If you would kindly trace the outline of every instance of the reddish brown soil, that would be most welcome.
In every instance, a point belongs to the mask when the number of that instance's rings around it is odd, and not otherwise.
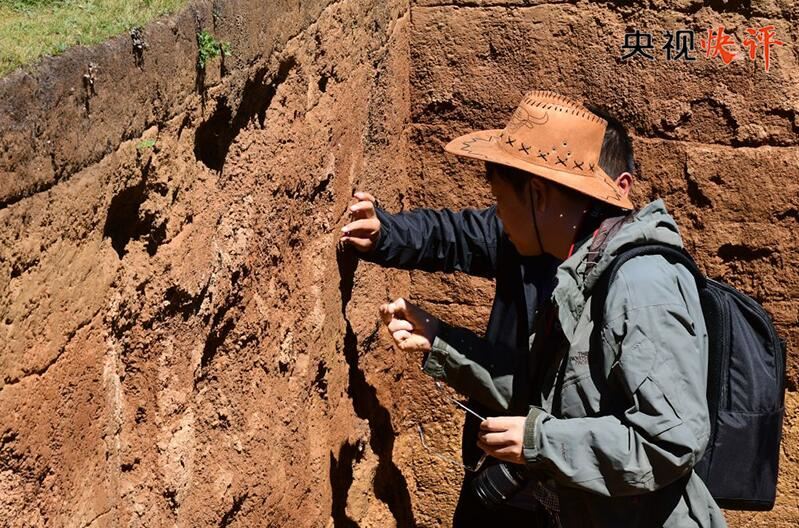
[[[463,276],[386,271],[336,252],[336,239],[353,189],[371,190],[393,212],[418,206],[457,207],[489,204],[490,196],[476,165],[444,157],[442,144],[464,130],[500,126],[527,89],[551,89],[609,107],[634,131],[639,169],[634,198],[640,203],[661,195],[680,224],[683,236],[708,274],[736,285],[767,306],[789,343],[789,385],[778,502],[772,513],[728,514],[731,526],[799,526],[799,355],[799,285],[797,249],[799,141],[799,10],[790,2],[712,2],[656,0],[625,8],[591,2],[346,0],[305,2],[240,0],[222,3],[197,2],[178,16],[148,26],[143,66],[138,66],[126,36],[94,48],[79,48],[0,81],[0,414],[0,526],[448,526],[461,476],[458,469],[428,455],[419,444],[416,425],[423,422],[432,443],[455,454],[461,418],[419,370],[418,359],[396,352],[377,322],[376,307],[390,297],[406,296],[451,322],[481,330],[491,305],[492,283]],[[687,27],[702,31],[719,23],[738,29],[772,22],[789,46],[774,50],[770,73],[744,60],[723,67],[719,61],[619,63],[620,47],[628,27],[654,31]],[[231,43],[235,54],[197,78],[194,33],[199,24]],[[94,62],[96,94],[86,95],[81,77]],[[142,148],[141,139],[155,139],[154,148]]]

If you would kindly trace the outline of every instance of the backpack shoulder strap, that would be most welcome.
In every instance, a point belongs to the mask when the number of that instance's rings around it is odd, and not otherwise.
[[[705,287],[706,278],[690,255],[683,248],[661,243],[645,243],[643,244],[634,244],[623,247],[621,251],[604,271],[597,284],[601,289],[602,296],[598,298],[606,299],[608,286],[615,278],[616,274],[623,264],[635,257],[649,255],[660,255],[670,262],[683,264],[693,275],[699,288]],[[595,288],[595,294],[601,292]]]

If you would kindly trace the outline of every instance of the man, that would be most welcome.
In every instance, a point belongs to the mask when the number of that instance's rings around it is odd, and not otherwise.
[[[547,316],[540,319],[531,337],[532,363],[523,367],[494,360],[484,340],[466,330],[451,327],[401,299],[381,307],[381,315],[401,350],[426,352],[424,371],[504,415],[482,421],[477,445],[494,458],[523,469],[527,479],[553,482],[563,527],[726,527],[718,506],[693,468],[704,452],[710,434],[706,390],[708,346],[707,333],[694,278],[683,265],[670,263],[660,255],[637,256],[623,265],[605,293],[596,295],[602,309],[592,305],[603,272],[625,245],[652,241],[682,247],[678,227],[659,199],[626,216],[611,232],[580,233],[587,212],[598,202],[630,210],[631,205],[597,163],[606,123],[570,99],[553,103],[534,93],[526,96],[505,129],[476,132],[449,143],[447,152],[488,161],[492,188],[505,231],[520,254],[530,256],[549,254],[563,261],[558,267]],[[519,378],[531,393],[529,410],[521,408]]]
[[[460,211],[420,209],[391,216],[374,204],[375,200],[369,193],[359,192],[354,195],[359,201],[350,208],[355,221],[343,228],[342,241],[360,251],[363,259],[383,265],[405,269],[448,272],[457,271],[495,279],[496,292],[485,336],[485,345],[493,358],[503,357],[510,362],[527,362],[528,337],[533,329],[536,310],[549,295],[556,268],[560,260],[550,255],[521,256],[505,233],[494,206],[480,210],[468,209]],[[632,185],[633,157],[631,141],[620,123],[597,108],[590,107],[593,112],[606,118],[608,125],[604,135],[599,164],[607,173],[613,175],[620,194],[626,197]],[[530,513],[516,507],[506,507],[488,511],[467,491],[473,475],[467,473],[453,522],[455,527],[482,526],[489,520],[505,526],[530,526]],[[463,436],[463,458],[468,465],[474,464],[482,453],[476,444],[479,421],[466,414]],[[534,92],[554,103],[561,100],[559,95],[548,92]],[[586,231],[603,215],[598,214],[583,226]],[[473,399],[471,404],[479,411],[489,411]],[[521,405],[527,405],[525,395]]]

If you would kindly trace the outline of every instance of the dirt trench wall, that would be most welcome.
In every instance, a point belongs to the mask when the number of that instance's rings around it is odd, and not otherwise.
[[[127,35],[90,49],[79,48],[0,81],[0,417],[0,526],[448,526],[460,481],[460,470],[424,452],[415,427],[421,422],[436,448],[458,454],[460,416],[419,369],[418,360],[395,352],[377,322],[376,307],[388,297],[407,296],[451,322],[483,330],[493,294],[491,283],[457,274],[444,276],[383,270],[336,252],[335,243],[352,189],[370,189],[392,212],[419,206],[458,207],[491,203],[477,165],[443,156],[443,143],[469,129],[501,126],[527,89],[551,89],[608,107],[633,128],[639,169],[634,198],[640,203],[661,195],[680,224],[684,238],[708,273],[751,292],[773,314],[790,346],[788,407],[778,506],[768,514],[730,514],[731,526],[793,526],[797,524],[797,363],[793,347],[799,338],[799,293],[796,288],[799,139],[799,104],[796,8],[786,2],[757,3],[670,1],[619,7],[595,2],[349,0],[269,3],[244,1],[194,3],[182,13],[145,27],[145,55],[136,58]],[[705,29],[719,22],[740,27],[773,21],[789,48],[778,49],[769,74],[745,62],[723,67],[716,61],[619,63],[625,29]],[[234,54],[198,73],[194,35],[201,26],[230,43]]]
[[[379,184],[386,194],[399,196],[404,178],[402,130],[409,114],[407,44],[409,17],[407,2],[332,1],[196,3],[178,16],[145,28],[146,51],[138,67],[127,35],[97,48],[76,50],[3,81],[3,136],[0,289],[0,526],[325,526],[413,524],[409,483],[398,468],[392,419],[398,412],[385,383],[376,389],[371,378],[401,376],[404,367],[377,332],[375,308],[397,285],[375,270],[359,270],[351,259],[337,257],[336,240],[354,186]],[[232,45],[233,55],[211,64],[198,84],[194,33],[201,25]],[[85,98],[82,74],[94,62],[94,93]]]

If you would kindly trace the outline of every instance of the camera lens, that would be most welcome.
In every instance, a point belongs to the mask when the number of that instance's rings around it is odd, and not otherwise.
[[[478,498],[485,506],[494,507],[503,503],[510,497],[521,489],[525,481],[522,468],[509,464],[499,463],[486,468],[476,476],[472,482],[472,487],[473,491]]]

